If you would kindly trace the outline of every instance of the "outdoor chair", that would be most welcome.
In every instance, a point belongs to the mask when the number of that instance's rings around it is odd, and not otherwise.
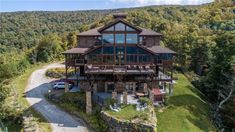
[[[112,107],[112,105],[108,106],[110,107],[110,109],[116,112],[119,112],[119,110]]]

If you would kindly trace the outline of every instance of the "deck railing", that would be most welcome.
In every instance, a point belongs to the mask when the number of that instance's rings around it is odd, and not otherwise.
[[[128,72],[155,72],[155,68],[156,69],[154,65],[124,65],[120,66],[116,65],[86,65],[85,70],[85,71],[89,73],[89,72],[98,73],[104,72],[108,73],[110,72],[120,74]]]
[[[84,65],[85,62],[84,59],[75,59],[75,65]]]

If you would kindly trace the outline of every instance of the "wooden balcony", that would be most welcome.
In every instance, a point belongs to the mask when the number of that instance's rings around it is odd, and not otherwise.
[[[75,64],[76,66],[80,66],[85,64],[85,60],[83,59],[75,59]]]
[[[121,66],[113,65],[86,65],[85,69],[85,73],[90,74],[153,74],[157,71],[154,70],[156,69],[154,65],[125,65]]]

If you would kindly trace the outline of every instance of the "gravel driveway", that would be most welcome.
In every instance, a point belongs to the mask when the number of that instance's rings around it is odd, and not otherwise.
[[[26,98],[32,107],[43,115],[48,121],[52,126],[54,132],[81,132],[87,132],[88,130],[86,126],[83,122],[78,119],[76,119],[49,102],[44,98],[44,94],[51,88],[49,82],[53,81],[44,76],[47,69],[59,67],[64,67],[64,65],[55,63],[56,64],[51,64],[44,67],[33,72],[29,80],[28,85],[26,89]]]

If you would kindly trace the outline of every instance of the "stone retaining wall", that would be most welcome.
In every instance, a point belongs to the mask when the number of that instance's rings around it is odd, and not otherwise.
[[[155,125],[150,125],[142,123],[140,124],[141,123],[136,123],[128,121],[129,120],[124,120],[118,119],[107,113],[108,112],[101,111],[101,116],[104,121],[109,125],[109,132],[155,132],[156,130],[156,125],[154,124]]]

